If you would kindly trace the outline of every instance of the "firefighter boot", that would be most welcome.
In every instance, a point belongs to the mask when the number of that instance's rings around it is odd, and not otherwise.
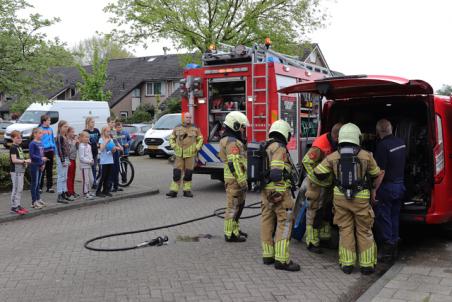
[[[362,267],[360,268],[361,274],[365,275],[369,275],[374,273],[375,272],[375,268],[373,267]]]
[[[274,264],[275,268],[275,269],[280,270],[291,271],[293,272],[300,271],[300,265],[293,262],[294,261],[290,261],[287,263],[283,263],[279,261],[275,260]]]
[[[263,257],[263,263],[266,265],[270,265],[275,263],[275,261],[274,257]]]
[[[319,234],[319,229],[315,228],[311,225],[307,225],[306,230],[306,236],[305,240],[307,244],[307,249],[311,252],[319,254],[323,253],[322,252],[321,248],[319,247],[320,243]]]
[[[171,198],[173,198],[177,197],[177,192],[175,191],[168,191],[170,192],[166,193],[166,197],[167,196]]]
[[[345,266],[341,266],[341,270],[346,274],[351,274],[353,272],[354,268],[355,267],[351,265],[347,265]]]
[[[193,198],[193,195],[191,191],[183,191],[183,196],[186,197]]]
[[[228,242],[245,242],[246,240],[246,238],[239,235],[239,236],[234,235],[236,234],[230,234],[232,235],[228,238],[225,234],[225,241]]]

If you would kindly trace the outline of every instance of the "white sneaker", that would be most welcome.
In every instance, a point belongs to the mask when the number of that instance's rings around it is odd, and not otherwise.
[[[89,194],[85,194],[84,197],[84,199],[90,200],[94,198],[93,196],[88,193]]]
[[[37,203],[43,207],[46,207],[47,205],[47,203],[46,203],[41,199],[36,202]]]
[[[31,205],[32,208],[37,209],[41,209],[44,207],[37,201]]]

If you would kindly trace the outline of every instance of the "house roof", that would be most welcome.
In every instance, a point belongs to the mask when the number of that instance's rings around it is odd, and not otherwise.
[[[113,107],[136,87],[146,81],[173,80],[181,79],[183,76],[183,68],[180,59],[180,55],[162,55],[160,56],[152,56],[133,58],[116,59],[110,60],[108,65],[106,89],[112,92],[112,97],[108,104]],[[57,91],[47,96],[53,98],[63,91],[69,88],[75,88],[77,82],[81,82],[81,77],[77,67],[62,67],[60,68],[54,68],[50,71],[55,74],[60,75],[63,86]],[[86,70],[91,71],[92,65],[84,66]],[[78,99],[81,97],[77,94],[71,98]]]

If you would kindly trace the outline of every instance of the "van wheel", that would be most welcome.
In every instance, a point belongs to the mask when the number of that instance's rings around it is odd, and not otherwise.
[[[143,156],[144,154],[144,147],[142,143],[139,143],[135,150],[135,154],[139,156]]]

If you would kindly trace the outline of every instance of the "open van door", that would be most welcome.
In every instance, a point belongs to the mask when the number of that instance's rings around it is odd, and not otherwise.
[[[300,83],[280,89],[279,92],[288,94],[293,93],[316,93],[326,97],[327,99],[332,100],[367,97],[399,95],[424,95],[433,94],[433,89],[428,83],[421,80],[410,80],[403,78],[387,76],[361,75],[352,76],[336,77]]]

